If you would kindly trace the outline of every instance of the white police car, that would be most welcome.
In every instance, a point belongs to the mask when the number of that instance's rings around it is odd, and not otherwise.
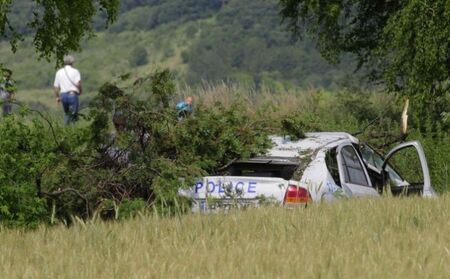
[[[307,133],[305,138],[297,141],[291,141],[288,137],[272,136],[273,146],[266,154],[247,160],[242,160],[231,163],[220,175],[205,177],[190,189],[179,191],[183,195],[193,199],[193,211],[200,211],[222,207],[254,205],[264,201],[268,201],[282,205],[297,205],[306,204],[313,201],[329,201],[344,197],[377,197],[384,191],[389,190],[393,195],[414,193],[426,196],[434,196],[435,192],[431,185],[427,163],[423,149],[419,142],[415,141],[403,143],[397,146],[384,157],[375,152],[370,146],[360,144],[359,140],[348,133],[326,132],[319,133]],[[397,156],[404,156],[405,150],[409,158],[413,154],[416,158],[420,170],[411,170],[409,165],[406,169],[408,176],[412,173],[419,176],[421,181],[407,181],[394,165]]]

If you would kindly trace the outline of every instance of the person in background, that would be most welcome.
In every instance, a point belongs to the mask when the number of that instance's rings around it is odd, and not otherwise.
[[[177,116],[179,120],[183,120],[182,119],[191,115],[192,115],[193,111],[194,111],[193,102],[193,97],[191,96],[187,96],[184,101],[180,102],[176,105]]]
[[[2,107],[3,115],[8,115],[10,114],[12,110],[12,106],[11,102],[14,98],[14,97],[16,90],[15,83],[13,79],[12,78],[12,71],[8,69],[3,69],[2,72],[2,76],[0,82],[0,95],[2,103]]]
[[[70,124],[76,122],[78,118],[79,102],[79,97],[82,93],[82,88],[80,72],[73,67],[75,60],[72,55],[68,55],[64,57],[64,67],[58,70],[55,77],[54,86],[54,92],[58,103],[62,102],[62,106],[64,111],[64,124]]]

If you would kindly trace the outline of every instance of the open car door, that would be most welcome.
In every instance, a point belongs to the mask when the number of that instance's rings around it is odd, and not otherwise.
[[[391,150],[386,156],[381,168],[381,170],[383,177],[384,185],[389,185],[393,194],[420,194],[426,197],[435,196],[436,194],[431,185],[431,181],[427,162],[423,148],[419,141],[412,141],[410,142],[402,143]],[[417,160],[417,168],[414,170],[414,160]],[[421,168],[421,172],[418,168]]]

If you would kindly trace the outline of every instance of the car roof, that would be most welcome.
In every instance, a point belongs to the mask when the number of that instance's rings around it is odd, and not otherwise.
[[[273,146],[263,157],[290,158],[299,158],[312,155],[314,153],[322,149],[330,149],[336,147],[344,142],[348,142],[358,144],[359,140],[348,133],[342,132],[316,132],[312,133],[306,133],[305,138],[293,141],[289,136],[269,136],[273,143]]]

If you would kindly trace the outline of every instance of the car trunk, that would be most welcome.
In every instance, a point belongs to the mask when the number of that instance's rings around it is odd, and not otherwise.
[[[203,177],[203,179],[197,183],[191,191],[191,195],[194,199],[195,205],[200,210],[235,207],[243,207],[251,205],[256,205],[262,202],[271,202],[281,204],[283,200],[287,187],[291,184],[297,184],[289,180],[298,166],[298,163],[287,160],[259,159],[253,159],[249,161],[241,161],[233,163],[224,171],[220,175]]]

